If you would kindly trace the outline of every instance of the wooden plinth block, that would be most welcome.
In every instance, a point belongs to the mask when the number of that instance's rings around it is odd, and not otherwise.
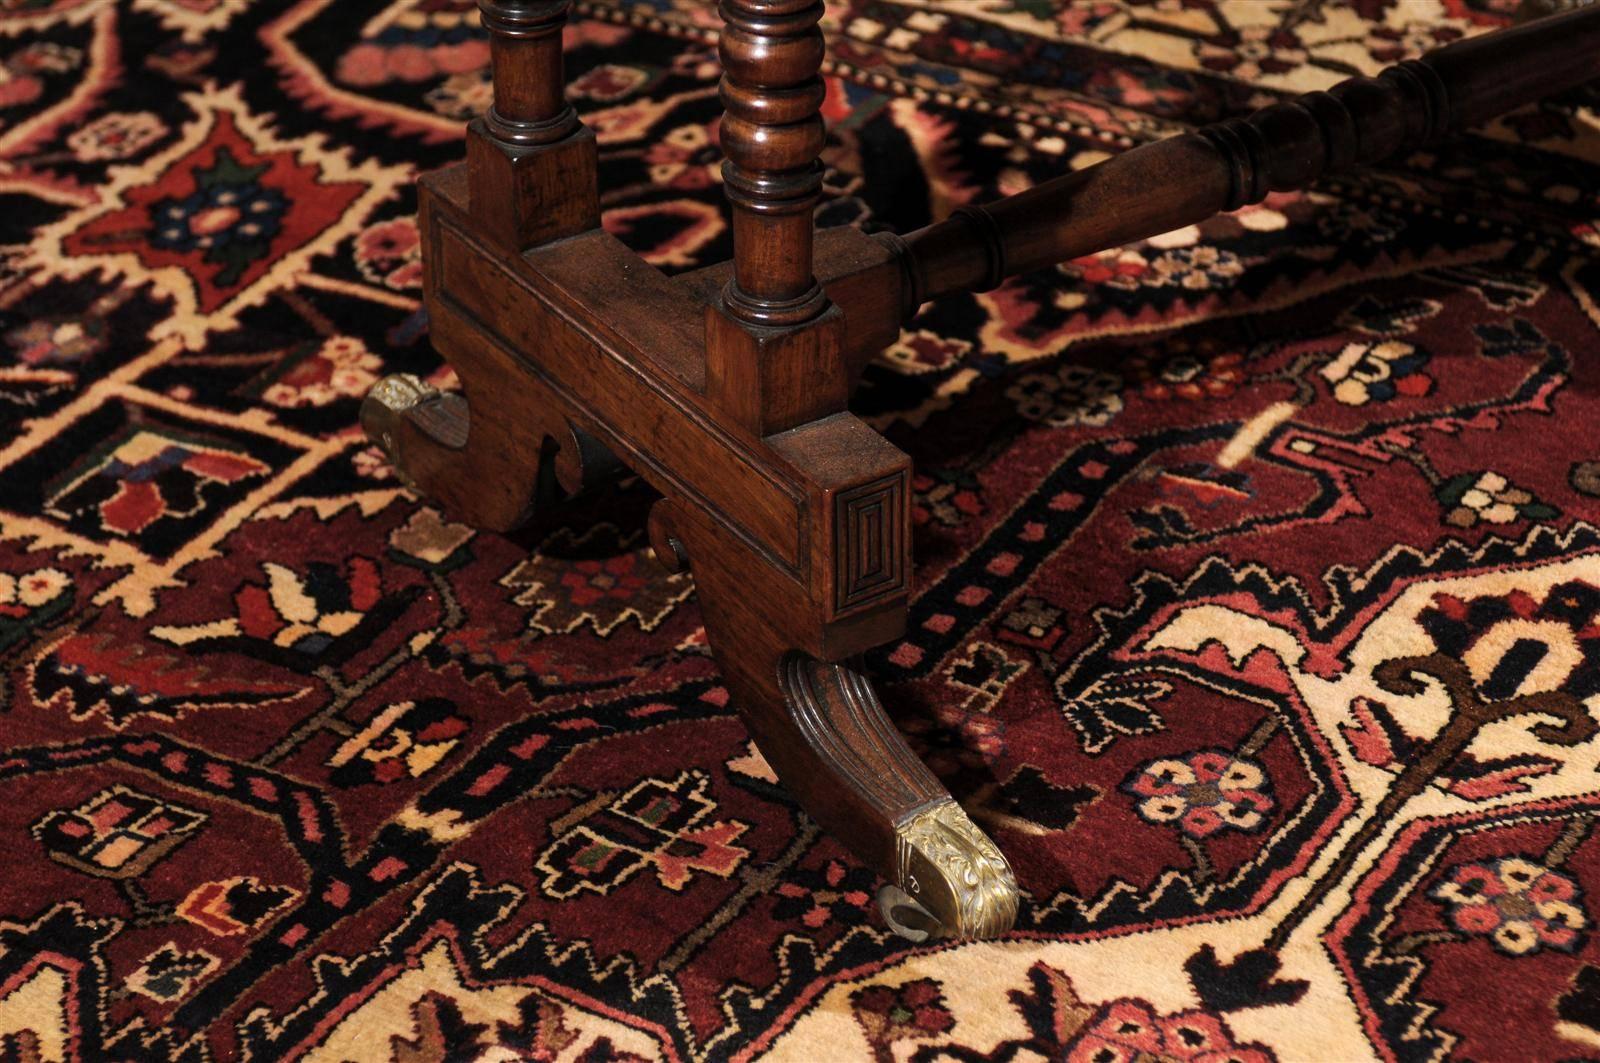
[[[524,249],[599,227],[600,219],[597,185],[597,149],[593,132],[582,126],[565,138],[550,144],[524,147],[498,139],[490,132],[482,118],[468,126],[467,143],[471,210],[482,231],[511,248]]]
[[[845,319],[838,307],[825,303],[823,313],[800,328],[780,329],[749,325],[733,316],[721,297],[706,308],[706,397],[730,418],[757,436],[766,436],[843,410],[848,403],[850,376],[846,359]]]

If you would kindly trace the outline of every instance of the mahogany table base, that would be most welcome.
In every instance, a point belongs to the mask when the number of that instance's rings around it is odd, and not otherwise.
[[[462,395],[442,394],[410,376],[387,377],[370,392],[362,421],[408,484],[478,527],[504,532],[526,521],[537,508],[631,470],[661,494],[648,519],[651,546],[669,570],[692,566],[709,641],[736,706],[766,758],[809,813],[888,881],[879,901],[892,928],[915,941],[934,935],[991,937],[1012,927],[1020,892],[1005,858],[907,746],[854,659],[904,633],[910,569],[910,460],[846,409],[861,369],[924,300],[1191,223],[1339,168],[1374,160],[1591,77],[1600,48],[1600,6],[1455,45],[1422,59],[1202,131],[1151,144],[984,208],[970,208],[905,239],[847,229],[812,233],[812,213],[820,191],[822,0],[723,0],[724,146],[735,241],[734,262],[669,279],[599,227],[595,141],[561,97],[560,35],[568,0],[479,0],[494,51],[495,107],[468,128],[467,163],[421,179],[426,301],[434,342],[461,378]]]

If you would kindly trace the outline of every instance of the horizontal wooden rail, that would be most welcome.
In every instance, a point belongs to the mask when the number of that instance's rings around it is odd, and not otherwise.
[[[1163,233],[1261,199],[1269,192],[1302,189],[1325,173],[1379,161],[1600,76],[1600,3],[1456,43],[1388,69],[1375,77],[1360,77],[1259,110],[1254,114],[1153,143],[991,204],[959,208],[948,219],[908,235],[900,247],[911,309],[951,291],[991,289],[1011,276]]]

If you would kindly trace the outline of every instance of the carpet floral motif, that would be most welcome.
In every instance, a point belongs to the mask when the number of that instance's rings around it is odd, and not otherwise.
[[[688,575],[657,568],[641,534],[651,498],[635,481],[565,503],[509,537],[478,532],[408,491],[358,429],[360,397],[387,372],[456,385],[428,343],[413,176],[459,159],[462,123],[489,105],[488,49],[472,0],[0,0],[0,841],[0,1059],[328,1059],[1021,1060],[1578,1059],[1600,1054],[1600,391],[1600,120],[1593,91],[1571,94],[1384,166],[923,308],[866,373],[854,410],[911,455],[916,581],[905,634],[864,661],[907,740],[1011,859],[1024,894],[1015,932],[996,942],[909,945],[882,925],[872,874],[798,810],[751,742],[709,653]],[[829,0],[823,224],[903,231],[1138,145],[1506,24],[1512,4],[1489,0],[1328,4],[1249,0]],[[571,100],[598,137],[606,228],[668,273],[715,263],[731,250],[721,199],[716,5],[708,0],[577,0],[565,37]]]

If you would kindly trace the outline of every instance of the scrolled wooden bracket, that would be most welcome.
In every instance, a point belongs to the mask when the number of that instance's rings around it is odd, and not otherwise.
[[[444,449],[459,450],[464,446],[468,433],[469,416],[459,396],[447,395],[411,374],[392,374],[381,379],[367,392],[360,410],[360,421],[369,440],[380,448],[391,466],[406,484],[415,489],[404,456],[408,448],[404,442],[414,430]]]
[[[410,373],[385,376],[370,389],[361,406],[360,419],[368,438],[382,450],[397,475],[410,489],[438,501],[476,526],[506,532],[529,522],[539,508],[615,480],[626,469],[602,444],[576,425],[557,420],[548,434],[525,446],[522,437],[507,439],[490,418],[479,419],[479,434],[474,441],[470,401],[461,395],[440,391]],[[496,478],[490,489],[476,482],[484,474]]]
[[[369,439],[381,449],[400,480],[413,490],[435,500],[477,526],[502,532],[517,528],[531,519],[541,494],[548,498],[548,478],[538,441],[531,446],[506,447],[495,445],[493,426],[481,423],[474,433],[469,403],[462,395],[441,392],[411,374],[396,374],[381,379],[369,392],[361,407],[361,422]],[[484,476],[493,477],[492,488],[486,491],[475,481]]]
[[[526,373],[525,360],[534,344],[517,353],[503,344],[485,344],[466,334],[457,340],[447,325],[452,299],[441,279],[447,268],[443,253],[460,250],[439,232],[436,188],[443,189],[458,231],[481,228],[477,213],[469,208],[470,162],[422,182],[419,218],[424,235],[424,301],[431,314],[434,345],[446,355],[461,381],[461,394],[441,392],[411,374],[395,374],[379,380],[363,401],[360,420],[369,438],[382,449],[403,482],[477,527],[504,532],[525,525],[541,508],[614,479],[625,469],[614,454],[574,417],[558,395]],[[496,254],[515,255],[515,245],[506,243],[497,229],[482,238],[483,247],[495,246]],[[504,414],[507,396],[515,396],[519,411],[514,418]],[[545,166],[559,161],[546,156]]]

